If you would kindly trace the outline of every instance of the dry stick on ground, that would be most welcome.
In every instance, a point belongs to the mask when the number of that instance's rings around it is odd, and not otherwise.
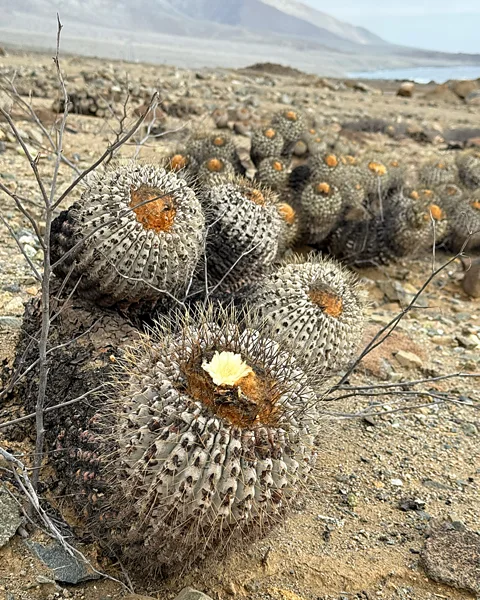
[[[36,276],[41,280],[41,328],[38,341],[39,355],[37,364],[39,371],[39,386],[36,407],[36,440],[34,466],[32,481],[35,490],[38,484],[39,474],[42,461],[44,440],[44,408],[49,365],[48,364],[48,339],[51,322],[50,299],[50,285],[52,273],[55,266],[51,264],[50,247],[50,233],[55,211],[60,204],[88,174],[101,164],[133,135],[143,121],[144,115],[139,118],[131,129],[109,146],[102,156],[78,176],[59,197],[55,200],[58,184],[58,176],[63,154],[63,141],[68,115],[68,95],[59,62],[60,36],[63,27],[57,14],[57,42],[54,60],[57,76],[64,98],[64,110],[62,118],[58,126],[56,147],[56,158],[53,169],[52,183],[48,193],[38,169],[38,156],[34,158],[9,114],[1,108],[0,109],[29,162],[42,197],[45,217],[45,229],[42,237],[38,227],[34,228],[44,251],[43,270],[41,275],[30,260],[28,262]],[[12,198],[21,211],[31,222],[33,218],[24,207],[20,198],[2,185],[2,190]],[[150,104],[155,101],[155,94]]]
[[[25,497],[27,498],[31,506],[33,506],[41,521],[46,528],[48,534],[59,543],[70,556],[78,558],[85,564],[91,568],[93,572],[101,576],[121,585],[130,592],[134,591],[127,577],[127,585],[121,581],[94,568],[88,559],[78,550],[67,542],[62,534],[48,515],[41,505],[40,500],[30,479],[25,465],[13,455],[0,447],[0,456],[8,463],[12,466],[12,472],[16,481]]]

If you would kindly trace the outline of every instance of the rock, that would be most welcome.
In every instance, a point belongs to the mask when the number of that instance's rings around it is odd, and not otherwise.
[[[15,534],[17,530],[22,523],[22,519],[19,510],[19,506],[15,501],[8,493],[5,487],[0,486],[0,548],[7,544],[9,541]]]
[[[398,507],[404,512],[409,511],[415,511],[424,510],[426,502],[418,498],[404,498],[400,500]]]
[[[0,331],[5,330],[19,330],[22,324],[22,320],[19,318],[8,316],[0,316]]]
[[[426,541],[421,554],[421,563],[428,577],[438,582],[476,594],[480,594],[480,535],[472,531],[457,531],[448,523],[436,529]]]
[[[400,86],[397,92],[397,96],[406,97],[412,97],[413,95],[415,86],[413,82],[407,81],[408,82],[403,82]]]
[[[471,92],[466,96],[465,101],[469,106],[479,106],[480,104],[480,90],[476,90]]]
[[[52,570],[56,581],[64,583],[75,584],[94,579],[99,579],[100,575],[94,571],[79,558],[69,555],[65,549],[56,541],[46,545],[26,540],[26,545],[46,566]]]
[[[395,355],[395,359],[403,366],[407,368],[421,368],[423,364],[422,359],[417,355],[411,352],[400,350]]]
[[[472,261],[464,262],[465,273],[464,277],[462,281],[462,286],[465,293],[473,298],[480,298],[480,257]]]
[[[480,346],[480,338],[475,335],[456,335],[456,339],[461,346],[467,349],[474,349]]]
[[[461,80],[459,81],[454,81],[450,83],[450,88],[457,96],[463,100],[472,92],[479,89],[479,86],[477,82],[472,80]]]
[[[174,600],[212,600],[211,597],[203,593],[193,589],[193,588],[188,587],[183,589],[180,593]]]
[[[423,95],[423,99],[428,101],[437,102],[443,102],[451,104],[457,104],[461,102],[458,96],[449,88],[448,84],[443,84],[435,86],[432,90]]]
[[[390,484],[396,487],[401,487],[403,486],[403,482],[401,479],[395,478],[396,479],[391,479]]]

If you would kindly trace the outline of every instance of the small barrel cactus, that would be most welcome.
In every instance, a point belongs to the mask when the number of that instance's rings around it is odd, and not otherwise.
[[[285,141],[279,132],[273,126],[269,126],[264,128],[255,130],[253,133],[251,141],[251,155],[254,162],[256,164],[266,158],[280,155],[283,149]]]
[[[314,178],[308,182],[300,197],[300,202],[302,218],[302,236],[307,244],[319,244],[325,240],[338,223],[342,213],[343,203],[342,197],[337,188],[333,185],[322,179]]]
[[[458,172],[455,165],[447,160],[439,160],[429,161],[420,168],[419,175],[420,183],[429,188],[435,187],[441,185],[455,182],[458,176]]]
[[[187,318],[175,329],[161,325],[133,349],[123,365],[110,402],[96,417],[97,428],[110,440],[111,455],[104,460],[103,469],[109,510],[111,545],[118,548],[125,559],[147,573],[184,568],[199,558],[216,553],[224,554],[229,548],[263,535],[287,514],[292,501],[303,489],[315,462],[314,440],[318,411],[313,377],[301,369],[291,354],[257,328],[248,324],[240,330],[232,313],[214,316],[207,311],[195,317],[195,322]]]
[[[334,260],[329,258],[311,256],[306,262],[296,260],[282,264],[277,270],[260,281],[247,301],[258,311],[259,318],[264,319],[272,331],[271,335],[289,348],[298,358],[314,363],[322,374],[332,374],[346,367],[352,360],[361,340],[365,319],[365,296],[354,275]]]
[[[413,194],[408,197],[398,192],[399,198],[392,201],[392,209],[388,212],[386,226],[389,232],[389,236],[392,249],[396,256],[414,255],[432,248],[433,244],[441,242],[447,233],[447,221],[445,212],[434,202],[434,198],[428,195]]]
[[[363,186],[368,196],[369,196],[375,200],[382,198],[387,194],[390,188],[390,176],[388,166],[379,160],[370,160],[362,167],[363,179]]]
[[[197,178],[199,183],[206,186],[218,185],[226,182],[234,178],[236,174],[234,167],[228,160],[218,157],[211,157],[201,163],[197,171]]]
[[[93,173],[81,198],[53,222],[51,237],[53,264],[62,259],[55,269],[57,276],[69,278],[69,283],[76,286],[79,293],[104,305],[127,304],[157,300],[166,295],[179,295],[183,293],[196,267],[204,246],[205,222],[201,205],[194,192],[181,177],[162,168],[131,163],[105,172]]]
[[[207,159],[213,157],[221,158],[229,162],[235,163],[237,158],[236,149],[235,145],[231,136],[221,133],[217,133],[203,139],[198,140],[188,148],[190,151],[199,162],[202,162]]]
[[[284,139],[286,145],[290,145],[298,140],[305,129],[305,121],[302,115],[297,111],[291,108],[280,111],[274,115],[271,122],[273,127],[277,129]]]
[[[208,230],[207,243],[207,271],[209,287],[213,286],[220,292],[233,292],[250,283],[271,268],[278,253],[279,239],[283,220],[276,207],[276,196],[269,190],[256,187],[249,181],[241,179],[235,181],[205,189],[202,199],[207,217]]]
[[[477,151],[472,153],[466,152],[459,155],[457,159],[458,174],[463,184],[472,189],[480,188],[480,152]]]
[[[256,177],[262,185],[270,187],[272,190],[277,191],[282,190],[286,185],[288,177],[287,167],[282,158],[273,156],[264,159],[259,163]]]

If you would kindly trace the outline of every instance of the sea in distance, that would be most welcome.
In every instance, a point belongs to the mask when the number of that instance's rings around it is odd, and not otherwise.
[[[409,80],[418,83],[426,83],[434,81],[440,84],[450,80],[473,79],[480,78],[480,65],[465,65],[461,66],[435,67],[421,67],[394,69],[388,69],[372,71],[356,72],[347,73],[350,78],[366,79],[405,80]]]

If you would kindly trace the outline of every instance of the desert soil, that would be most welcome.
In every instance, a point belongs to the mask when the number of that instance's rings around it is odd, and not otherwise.
[[[437,403],[431,397],[387,394],[346,398],[325,404],[324,427],[318,446],[318,464],[313,485],[304,493],[301,504],[282,526],[244,552],[210,560],[187,572],[166,581],[133,580],[136,592],[170,600],[187,584],[219,599],[246,597],[256,600],[416,599],[421,600],[474,598],[474,594],[433,582],[422,569],[418,558],[431,525],[446,520],[477,530],[480,511],[480,431],[478,378],[459,378],[418,385],[417,389],[448,391],[458,399],[455,403]],[[394,83],[375,82],[365,91],[354,90],[341,82],[293,73],[287,75],[217,69],[197,72],[165,66],[159,67],[68,57],[61,62],[69,85],[79,89],[87,78],[91,85],[117,86],[120,74],[127,73],[134,90],[128,107],[130,124],[133,108],[143,102],[141,97],[157,87],[163,100],[188,104],[190,114],[166,117],[166,136],[147,140],[140,148],[133,142],[123,147],[122,156],[157,162],[167,151],[196,132],[213,129],[211,114],[216,107],[249,108],[253,121],[266,122],[273,111],[292,104],[316,120],[317,129],[334,140],[343,121],[377,118],[440,132],[423,144],[409,137],[395,139],[379,133],[358,133],[353,140],[360,155],[393,155],[411,165],[448,152],[440,134],[444,129],[478,125],[480,106],[422,99],[426,90],[418,87],[413,98],[396,97]],[[406,316],[390,339],[366,358],[349,382],[355,385],[381,384],[455,373],[480,373],[480,301],[468,298],[460,288],[461,268],[458,259],[445,268],[426,290],[419,305]],[[107,579],[60,589],[38,577],[52,575],[29,551],[19,534],[0,550],[0,598],[12,600],[64,597],[91,600],[123,597],[125,590]],[[452,257],[438,250],[437,254],[397,262],[387,267],[358,271],[370,295],[369,322],[365,343],[403,307],[436,267]],[[11,362],[25,302],[37,294],[38,284],[3,224],[0,231],[0,361]],[[81,170],[89,166],[115,137],[118,120],[70,114],[63,153]],[[29,201],[28,208],[41,220],[41,197],[28,163],[12,137],[6,122],[0,120],[0,181]],[[19,53],[0,58],[0,70],[18,68],[28,80],[45,79],[56,81],[50,55]],[[39,170],[48,186],[51,181],[54,158],[45,136],[17,106],[12,110],[17,126],[31,148],[42,149]],[[34,263],[40,265],[41,253],[30,226],[7,195],[0,193],[1,215],[26,245]],[[59,92],[48,93],[47,97],[33,97],[32,104],[48,128],[53,121],[52,103]],[[1,438],[2,445],[28,459],[32,445]],[[112,575],[122,575],[91,546],[84,550]],[[405,367],[394,356],[399,349],[414,353],[419,359]],[[62,164],[59,175],[60,190],[72,180],[72,169]],[[399,507],[404,499],[420,499],[420,509],[403,511]],[[0,400],[0,420],[7,420],[14,409]],[[249,136],[236,135],[237,144],[248,147]],[[47,498],[56,507],[57,498]]]

